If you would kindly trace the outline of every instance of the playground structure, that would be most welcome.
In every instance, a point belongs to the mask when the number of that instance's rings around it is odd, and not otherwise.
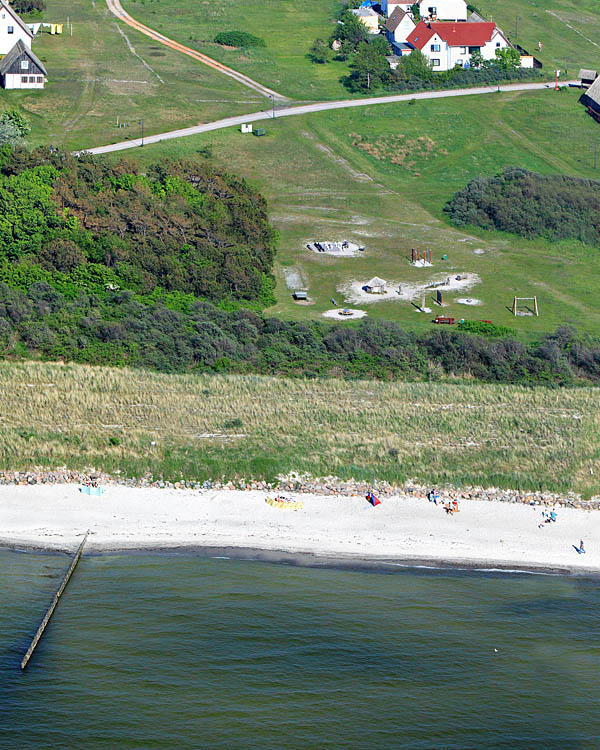
[[[413,266],[418,267],[428,267],[432,266],[432,259],[431,250],[427,248],[423,250],[422,255],[419,248],[413,248],[411,251],[411,262]]]
[[[529,312],[519,311],[519,303],[528,302],[533,302],[533,313],[536,317],[540,315],[539,314],[537,299],[537,296],[529,297],[516,297],[515,295],[513,302],[512,308],[512,312],[514,316],[521,315],[519,316],[529,315],[533,314],[528,307]]]

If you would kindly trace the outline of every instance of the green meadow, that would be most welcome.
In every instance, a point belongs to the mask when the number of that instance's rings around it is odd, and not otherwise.
[[[335,61],[325,65],[315,64],[308,57],[309,48],[316,38],[329,39],[343,3],[336,0],[310,0],[300,3],[289,0],[224,0],[212,3],[191,3],[186,0],[128,0],[122,5],[134,18],[177,41],[202,52],[248,75],[283,95],[299,100],[320,100],[350,97],[349,93],[338,80],[349,73],[347,63]],[[234,30],[248,32],[265,40],[265,48],[228,48],[213,42],[217,32]]]
[[[50,0],[43,20],[65,23],[68,16],[73,26],[72,36],[65,27],[63,35],[40,34],[33,42],[33,50],[45,64],[50,80],[44,90],[7,91],[0,89],[0,108],[21,107],[34,128],[30,140],[33,144],[51,144],[71,149],[78,149],[140,137],[142,119],[146,133],[159,132],[209,121],[222,117],[260,109],[266,100],[253,91],[193,60],[154,42],[117,21],[102,0],[84,1]],[[118,123],[126,123],[126,127],[118,127]]]
[[[465,273],[477,274],[481,280],[465,293],[447,293],[444,308],[435,308],[432,291],[425,302],[437,313],[465,319],[485,319],[512,327],[525,339],[567,323],[594,334],[600,334],[600,313],[589,290],[600,283],[600,258],[597,249],[571,240],[556,243],[476,230],[463,231],[449,225],[442,210],[445,202],[471,178],[515,165],[545,173],[557,173],[594,178],[600,174],[593,166],[593,147],[598,136],[598,126],[578,103],[579,91],[518,92],[384,105],[276,119],[266,123],[267,135],[259,139],[231,129],[137,149],[133,156],[150,162],[162,157],[210,151],[215,161],[249,179],[269,200],[271,219],[281,235],[277,263],[277,304],[266,313],[294,319],[320,318],[332,305],[329,299],[345,304],[344,287],[354,281],[367,282],[374,274],[397,284],[417,284]],[[408,328],[430,328],[433,315],[421,315],[409,301],[393,300],[352,306],[367,310],[369,317],[395,320]],[[315,254],[305,247],[313,239],[328,240],[347,239],[367,247],[358,257],[340,258]],[[514,296],[538,296],[540,317],[514,317],[509,310]],[[431,249],[434,268],[413,268],[410,263],[411,248]],[[293,302],[291,292],[298,287],[307,289],[314,304],[302,305]],[[455,301],[467,297],[482,302],[474,308]]]
[[[600,17],[597,0],[545,0],[539,3],[532,0],[480,0],[476,3],[486,18],[493,19],[508,36],[513,43],[517,43],[541,61],[545,69],[551,71],[559,69],[564,72],[566,68],[568,78],[576,78],[580,68],[588,68],[597,69],[600,51]],[[542,51],[538,50],[538,42],[542,42]]]

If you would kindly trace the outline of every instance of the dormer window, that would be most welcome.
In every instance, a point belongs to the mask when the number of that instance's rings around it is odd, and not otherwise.
[[[27,60],[22,60],[20,64],[21,69],[24,70],[28,70],[29,68],[29,61]]]

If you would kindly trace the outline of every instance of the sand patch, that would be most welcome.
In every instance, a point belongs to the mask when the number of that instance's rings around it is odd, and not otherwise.
[[[472,273],[462,273],[449,276],[445,275],[438,275],[422,283],[412,284],[395,281],[387,281],[385,292],[378,294],[367,293],[364,288],[368,280],[351,281],[338,287],[338,291],[343,294],[346,301],[352,303],[364,304],[385,301],[395,301],[400,300],[410,302],[430,292],[439,290],[443,293],[451,291],[462,290],[466,291],[481,281],[479,275]]]
[[[327,318],[333,318],[338,320],[357,319],[365,317],[368,313],[366,311],[362,310],[347,308],[341,309],[338,308],[325,311],[322,315]]]
[[[455,300],[456,303],[464,305],[477,306],[482,304],[482,301],[476,298],[459,298]]]

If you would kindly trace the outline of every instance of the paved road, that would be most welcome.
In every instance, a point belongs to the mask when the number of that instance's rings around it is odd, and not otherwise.
[[[255,81],[247,76],[199,52],[168,38],[139,22],[129,15],[122,7],[119,0],[107,0],[108,8],[115,16],[128,25],[169,48],[187,55],[232,78],[244,85],[267,97],[274,97],[280,100],[285,100],[285,97]]]
[[[330,110],[402,102],[413,100],[445,98],[451,97],[490,94],[498,91],[498,86],[435,91],[347,100],[324,102],[286,107],[276,110],[276,118]],[[268,110],[228,118],[208,123],[145,137],[144,144],[151,144],[166,140],[178,138],[249,123],[272,119],[272,110]],[[89,149],[89,153],[100,154],[124,150],[143,145],[140,138]],[[519,83],[502,85],[499,89],[503,92],[518,91],[533,91],[553,88],[553,83]],[[563,86],[576,82],[563,82]]]

